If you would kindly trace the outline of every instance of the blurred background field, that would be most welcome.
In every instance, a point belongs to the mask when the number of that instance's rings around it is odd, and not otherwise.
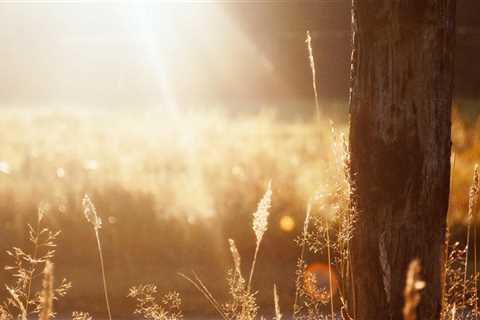
[[[179,277],[176,273],[196,271],[218,297],[226,293],[225,273],[231,264],[227,238],[234,238],[245,261],[249,261],[255,249],[255,237],[251,227],[252,214],[270,178],[273,186],[273,204],[269,227],[262,245],[253,286],[259,289],[259,304],[267,310],[272,309],[271,294],[273,283],[277,284],[284,307],[288,309],[294,290],[295,265],[299,252],[294,240],[301,230],[308,198],[317,191],[327,191],[335,177],[335,153],[341,153],[341,134],[346,132],[346,106],[338,113],[338,105],[325,103],[323,108],[327,114],[318,122],[308,120],[305,116],[283,117],[267,109],[257,114],[230,115],[216,111],[199,110],[167,113],[154,111],[131,112],[48,110],[4,110],[0,119],[1,136],[0,145],[0,223],[2,227],[0,247],[2,265],[9,261],[4,251],[12,246],[28,247],[26,224],[35,223],[38,205],[48,205],[47,226],[62,231],[58,247],[56,275],[72,280],[73,288],[57,311],[86,310],[94,313],[102,313],[102,291],[94,234],[83,217],[81,200],[85,192],[91,196],[104,222],[102,231],[107,272],[112,298],[112,308],[118,317],[132,309],[131,302],[126,299],[128,288],[138,283],[155,282],[161,290],[177,289],[183,295],[185,313],[211,314],[210,307],[189,283]],[[450,218],[454,234],[462,230],[468,203],[468,192],[474,163],[480,159],[480,122],[476,111],[466,104],[455,106],[453,132],[455,161]],[[323,256],[311,256],[308,262],[325,262]],[[2,272],[0,282],[7,282],[7,273]]]

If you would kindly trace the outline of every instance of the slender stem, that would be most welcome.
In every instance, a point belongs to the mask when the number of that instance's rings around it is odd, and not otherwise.
[[[352,302],[353,314],[353,318],[356,319],[356,294],[354,276],[353,266],[351,263],[351,252],[349,252],[349,258],[350,270],[351,284]]]
[[[28,286],[25,304],[25,308],[26,316],[28,317],[29,302],[31,294],[31,289],[33,276],[36,269],[35,266],[38,254],[39,231],[40,229],[40,219],[37,219],[36,229],[35,233],[35,237],[33,259],[34,263],[29,275]]]
[[[468,262],[469,244],[469,239],[468,241],[470,231],[468,229],[467,234],[467,243],[465,247],[465,265],[464,270],[463,295],[463,302],[465,305],[466,301],[466,297],[467,283],[467,274]]]
[[[444,266],[442,284],[442,317],[445,317],[448,311],[447,308],[446,294],[447,286],[447,279],[448,265],[449,253],[450,239],[449,220],[450,212],[452,193],[453,187],[455,179],[456,157],[456,153],[452,146],[451,163],[450,178],[449,199],[447,213],[445,232],[444,253],[444,259],[443,264]]]
[[[354,320],[356,317],[356,301],[354,280],[353,271],[353,267],[351,262],[351,258],[350,239],[347,244],[347,279],[347,287],[350,286],[350,295],[347,297],[353,301],[347,301],[347,305],[349,305],[349,302],[353,312]],[[349,213],[349,219],[352,219],[351,215]],[[349,222],[350,225],[353,222]]]
[[[23,304],[20,300],[19,296],[18,295],[14,289],[10,288],[7,285],[7,290],[12,298],[13,299],[20,310],[21,314],[21,320],[27,320],[27,312],[24,305]]]
[[[95,228],[95,232],[97,243],[100,261],[102,274],[103,284],[104,288],[104,292],[106,303],[108,314],[109,320],[112,320],[111,312],[108,294],[107,287],[106,277],[105,272],[103,255],[101,245],[98,229],[99,228]]]
[[[447,216],[447,221],[445,231],[444,258],[443,265],[442,288],[442,292],[441,315],[441,319],[444,319],[449,311],[448,309],[447,292],[447,278],[449,270],[449,257],[450,251],[449,253],[450,239],[450,232],[448,220],[448,214]]]
[[[317,88],[316,83],[316,72],[314,59],[312,45],[311,46],[312,40],[310,34],[310,33],[307,29],[307,37],[306,41],[309,54],[309,58],[310,66],[312,74],[312,85],[314,93],[315,98],[316,114],[316,119],[319,120],[320,118],[320,108],[319,104]]]
[[[256,247],[254,255],[252,262],[252,264],[250,272],[248,284],[247,289],[248,292],[250,292],[252,279],[253,279],[253,275],[257,258],[261,240],[257,241]]]
[[[308,229],[310,217],[311,210],[312,204],[311,206],[311,201],[309,201],[307,206],[305,219],[304,224],[303,237],[301,245],[301,249],[300,260],[299,260],[302,264],[302,268],[304,268],[304,258],[306,247],[307,237],[308,233]],[[299,289],[297,284],[295,292],[295,296],[293,310],[293,315],[294,319],[295,319],[298,307],[298,301]],[[304,272],[304,270],[301,271]]]
[[[478,318],[478,284],[477,257],[477,225],[475,225],[473,234],[474,240],[473,238],[474,247],[473,252],[474,250],[474,255],[473,260],[474,258],[473,267],[474,281],[474,285],[475,301],[474,299],[475,307],[474,305],[475,313],[475,320],[479,319]]]
[[[329,234],[329,230],[328,217],[326,220],[326,227],[327,247],[328,264],[329,276],[329,284],[330,294],[331,314],[332,320],[334,320],[334,314],[333,295],[333,286],[332,279],[331,260],[330,240]]]
[[[179,275],[191,283],[200,293],[204,295],[204,296],[220,315],[224,320],[227,320],[227,318],[214,298],[209,291],[203,284],[196,274],[194,275],[196,279],[195,281],[189,277],[181,273],[179,273]]]
[[[472,217],[470,211],[469,213],[467,225],[466,245],[465,246],[465,264],[464,269],[463,290],[463,302],[465,306],[466,300],[467,280],[468,267],[469,249],[470,239],[471,227],[471,223]]]

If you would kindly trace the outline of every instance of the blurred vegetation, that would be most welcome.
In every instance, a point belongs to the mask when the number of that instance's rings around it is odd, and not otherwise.
[[[240,252],[249,261],[255,249],[255,235],[250,228],[252,215],[268,181],[272,179],[273,203],[269,232],[265,234],[254,281],[255,288],[262,288],[258,297],[259,305],[272,307],[271,289],[275,281],[286,309],[294,293],[296,260],[299,253],[293,239],[301,232],[308,198],[315,192],[329,187],[335,165],[334,158],[341,132],[346,131],[346,122],[334,124],[326,119],[318,122],[299,119],[291,120],[266,112],[253,115],[226,115],[219,112],[194,112],[170,113],[150,111],[135,112],[75,111],[4,110],[0,119],[1,136],[0,149],[0,253],[13,246],[28,246],[26,225],[37,220],[37,206],[50,207],[44,218],[50,228],[62,231],[57,249],[56,272],[72,281],[73,287],[57,311],[88,310],[94,314],[103,311],[101,275],[92,271],[98,269],[95,236],[83,218],[81,201],[85,193],[92,198],[103,221],[103,246],[113,311],[133,310],[132,302],[126,298],[128,288],[139,283],[155,282],[161,290],[176,288],[183,296],[185,313],[201,310],[207,315],[211,309],[190,284],[176,275],[195,270],[210,287],[214,295],[221,298],[225,291],[225,270],[231,264],[227,238],[234,238]],[[452,137],[455,154],[450,221],[451,225],[461,225],[465,222],[473,164],[480,161],[480,118],[460,104],[454,108]],[[324,256],[307,257],[308,262],[325,261]],[[0,282],[4,283],[7,276],[4,271],[0,276]],[[337,113],[331,116],[336,119],[347,118]]]

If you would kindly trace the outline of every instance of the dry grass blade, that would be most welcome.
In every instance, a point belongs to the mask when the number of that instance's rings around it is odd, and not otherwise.
[[[102,223],[101,219],[98,215],[95,207],[93,203],[87,195],[85,195],[82,201],[83,206],[84,210],[84,214],[88,222],[90,222],[93,226],[95,233],[100,262],[101,268],[103,285],[104,289],[104,293],[108,315],[109,320],[112,320],[108,291],[105,271],[103,254],[102,249],[99,233],[99,229],[101,229]]]
[[[334,310],[333,295],[333,289],[332,272],[332,268],[331,247],[331,243],[329,233],[329,228],[328,219],[325,219],[326,225],[327,246],[327,253],[328,265],[329,283],[329,287],[330,295],[329,293],[330,299],[330,308],[331,316],[332,320],[336,319],[335,318]]]
[[[18,317],[22,320],[27,320],[27,311],[23,303],[20,299],[20,298],[15,289],[8,286],[6,286],[7,291],[13,300],[13,301],[17,307],[20,311],[20,317]]]
[[[233,239],[228,239],[231,253],[232,254],[232,258],[234,263],[235,269],[239,277],[244,278],[242,277],[241,268],[241,257]]]
[[[419,260],[415,258],[410,264],[407,272],[406,283],[404,291],[404,296],[405,302],[404,306],[403,311],[404,320],[416,320],[416,309],[421,299],[421,292],[425,287],[425,283],[420,276],[421,268]]]
[[[474,228],[473,237],[473,241],[474,245],[473,252],[474,253],[473,260],[473,264],[474,286],[474,300],[475,320],[478,320],[479,310],[478,301],[479,303],[478,295],[479,293],[478,288],[479,274],[477,265],[478,257],[477,253],[478,249],[477,227]],[[477,222],[478,220],[478,215],[477,217]]]
[[[182,273],[178,273],[179,277],[180,276],[192,284],[209,302],[224,320],[227,320],[227,318],[223,311],[222,311],[221,307],[213,296],[196,274],[194,274],[195,280],[189,277]]]
[[[102,225],[102,221],[100,217],[98,215],[95,207],[93,203],[88,195],[84,195],[84,198],[82,199],[82,203],[84,210],[84,214],[88,222],[90,222],[96,230],[101,229]]]
[[[312,206],[311,199],[308,203],[304,222],[303,235],[302,233],[300,243],[301,249],[300,258],[299,258],[297,271],[296,272],[297,274],[295,295],[293,309],[293,316],[295,317],[298,312],[299,306],[298,304],[299,294],[301,290],[301,278],[305,271],[304,264],[305,266],[304,259],[306,249],[307,239],[309,227],[311,212]]]
[[[273,293],[274,297],[275,315],[274,319],[276,320],[280,320],[282,319],[282,315],[280,310],[279,299],[278,293],[277,290],[276,284],[274,284],[274,288]]]
[[[309,55],[309,59],[310,67],[312,74],[312,84],[314,92],[315,98],[316,114],[317,120],[320,120],[320,109],[318,95],[316,83],[316,74],[315,63],[313,54],[312,43],[312,39],[310,35],[310,31],[308,29],[306,33],[306,38],[305,42],[307,43],[307,47]]]
[[[53,301],[54,297],[53,278],[53,265],[50,261],[46,261],[45,266],[43,273],[43,279],[42,290],[40,298],[41,310],[39,316],[39,320],[49,320],[53,313]]]
[[[227,278],[231,300],[223,304],[218,303],[209,290],[195,272],[193,272],[193,277],[186,276],[185,274],[179,273],[180,276],[189,282],[201,293],[214,308],[224,320],[254,320],[257,314],[258,308],[255,297],[255,293],[251,293],[247,290],[245,280],[242,276],[240,266],[241,260],[240,255],[234,241],[229,239],[230,248],[232,255],[234,264],[234,268],[228,271]]]
[[[479,174],[478,169],[478,165],[476,165],[474,169],[473,180],[470,188],[469,197],[469,204],[467,216],[467,230],[465,252],[466,252],[464,274],[464,290],[463,295],[464,303],[465,305],[466,298],[467,278],[468,274],[467,274],[469,251],[470,238],[472,219],[473,221],[473,214],[477,206],[479,196],[480,188]]]
[[[262,198],[258,204],[257,210],[253,215],[253,230],[255,233],[257,241],[254,256],[252,262],[247,289],[247,291],[250,291],[252,281],[259,248],[264,234],[267,230],[268,226],[268,222],[269,210],[271,207],[272,190],[271,187],[271,179],[268,183],[267,190]]]

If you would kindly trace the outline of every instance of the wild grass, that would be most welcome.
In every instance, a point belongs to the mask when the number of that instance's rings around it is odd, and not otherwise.
[[[233,239],[229,239],[229,243],[233,261],[234,268],[229,270],[227,274],[227,279],[231,301],[224,304],[220,305],[197,275],[194,272],[194,279],[182,274],[180,275],[191,283],[202,293],[223,319],[254,320],[257,314],[258,308],[256,300],[256,292],[252,292],[251,287],[254,272],[260,246],[264,235],[268,228],[268,221],[272,200],[272,192],[271,181],[269,181],[264,195],[258,203],[257,209],[253,214],[253,218],[252,229],[255,235],[256,243],[249,274],[248,281],[246,284],[241,271],[241,257]],[[281,318],[278,302],[278,297],[275,285],[274,290],[274,296],[276,315]]]
[[[334,156],[332,174],[328,191],[320,191],[316,193],[314,198],[309,202],[304,224],[303,234],[296,240],[301,249],[300,258],[297,264],[297,273],[296,290],[294,306],[294,316],[302,318],[302,308],[308,311],[303,317],[310,318],[318,318],[321,309],[319,305],[329,302],[330,310],[330,316],[333,320],[336,316],[334,304],[334,296],[333,267],[335,266],[337,276],[340,280],[339,293],[342,313],[346,319],[350,317],[348,304],[355,313],[354,298],[354,292],[351,279],[350,248],[349,244],[352,236],[356,215],[350,200],[350,194],[353,188],[349,174],[349,154],[347,144],[343,135],[337,136],[335,127],[331,123],[332,143],[332,152]],[[306,248],[314,254],[321,254],[326,251],[328,272],[328,287],[315,289],[314,293],[306,291],[302,286],[315,280],[306,268],[304,261],[305,252]],[[327,216],[317,213],[312,216],[312,206],[320,212],[328,212]],[[304,306],[299,306],[298,297],[304,298]]]
[[[477,208],[478,204],[479,197],[480,191],[480,182],[479,178],[478,165],[476,165],[474,171],[473,176],[473,180],[470,188],[469,199],[469,204],[467,216],[467,231],[466,235],[465,256],[464,282],[463,286],[464,290],[463,295],[465,300],[467,288],[468,266],[469,253],[471,230],[471,226],[473,218],[473,215]],[[477,281],[474,281],[474,290],[476,289],[476,285]],[[476,292],[473,293],[476,295]],[[474,251],[476,251],[476,247]],[[465,304],[464,300],[463,303]],[[473,273],[476,274],[476,272]]]
[[[12,278],[6,281],[5,300],[0,309],[0,320],[23,319],[38,315],[43,320],[55,318],[55,311],[69,309],[56,301],[71,288],[67,281],[55,284],[74,248],[86,251],[76,256],[84,260],[90,250],[86,245],[91,229],[82,227],[74,217],[84,215],[92,225],[100,262],[103,293],[108,315],[112,318],[110,304],[122,304],[127,290],[122,291],[112,299],[109,294],[121,279],[107,265],[120,264],[128,274],[131,261],[146,256],[160,266],[176,262],[180,265],[198,250],[197,258],[190,260],[189,268],[198,264],[203,280],[195,273],[185,277],[223,319],[257,319],[263,313],[275,315],[276,319],[292,316],[296,319],[355,319],[355,295],[365,293],[353,291],[349,254],[351,234],[355,225],[355,210],[348,199],[354,187],[348,174],[349,152],[342,130],[326,122],[320,127],[309,123],[287,124],[269,117],[231,120],[217,115],[198,117],[190,114],[179,123],[174,121],[157,130],[148,120],[119,118],[119,127],[130,126],[132,130],[122,135],[103,129],[110,120],[95,119],[88,123],[66,116],[56,120],[41,115],[29,120],[49,141],[41,143],[32,136],[26,158],[13,151],[21,145],[12,134],[0,141],[9,168],[1,173],[0,194],[5,215],[5,225],[12,240],[20,239],[15,231],[33,218],[19,211],[29,212],[27,203],[46,198],[49,205],[42,205],[33,220],[36,224],[28,227],[28,250],[15,248],[8,251],[14,262],[6,270]],[[478,124],[469,124],[456,117],[453,135],[456,155],[452,193],[450,225],[466,222],[465,233],[451,235],[445,268],[446,279],[443,300],[442,320],[470,317],[478,316],[478,285],[476,225],[478,221],[478,172],[471,185],[471,169],[480,154]],[[135,315],[151,320],[182,318],[179,295],[172,293],[158,297],[155,284],[133,286],[128,296],[135,301]],[[78,147],[69,149],[46,133],[59,120],[71,122],[74,131],[87,133]],[[133,265],[130,282],[156,281],[166,288],[176,272],[167,268],[158,272],[145,272]],[[405,294],[410,302],[405,317],[415,318],[415,307],[422,294],[415,275],[414,286],[407,284]],[[62,239],[69,246],[55,264],[55,275],[46,266],[55,260],[55,246],[60,233],[48,230],[44,224],[65,229]],[[227,291],[217,272],[223,267],[221,250],[230,251],[232,262],[226,276]],[[308,267],[319,260],[326,266],[327,283]],[[291,216],[297,224],[292,231],[281,230],[279,221],[282,216]],[[191,230],[198,232],[183,255],[177,254]],[[92,320],[90,313],[76,312],[71,315],[73,320]],[[285,244],[296,235],[298,248],[296,253]],[[292,256],[272,264],[272,256],[279,253]],[[122,192],[110,197],[111,185],[121,186]],[[10,115],[14,126],[23,123],[20,115]],[[186,300],[198,299],[183,286],[179,291],[187,293]],[[240,259],[243,252],[252,252],[247,264]],[[247,237],[245,230],[250,223],[254,234]],[[264,185],[270,176],[274,178],[274,185]],[[182,222],[177,223],[164,218],[172,216]],[[25,134],[31,130],[16,128],[17,132]],[[85,286],[81,281],[76,281],[74,288]],[[217,240],[199,244],[202,238]],[[80,197],[87,191],[96,204],[88,197]],[[72,239],[83,244],[75,248]],[[141,151],[128,148],[141,145]],[[187,267],[177,270],[186,275]],[[149,195],[133,200],[138,194]],[[287,248],[273,253],[279,246]],[[79,298],[72,295],[68,303]],[[118,247],[122,254],[114,255]],[[274,283],[273,302],[271,289]],[[179,142],[172,145],[165,141]],[[209,147],[213,140],[215,148]]]
[[[151,283],[146,285],[140,285],[131,288],[128,297],[135,299],[137,304],[135,309],[134,314],[148,320],[179,320],[184,318],[181,310],[181,298],[177,292],[169,292],[162,297],[159,302],[156,301],[157,287]]]
[[[54,289],[52,280],[53,276],[53,267],[51,262],[55,257],[56,240],[61,233],[52,231],[42,225],[43,221],[48,209],[42,205],[38,207],[37,222],[35,228],[28,224],[28,239],[33,250],[30,252],[20,248],[14,247],[6,252],[14,261],[10,264],[5,266],[5,269],[10,275],[12,283],[5,283],[5,288],[8,295],[4,301],[0,304],[0,318],[5,319],[18,319],[25,320],[32,316],[37,315],[43,320],[50,318],[55,315],[52,310],[52,301],[65,296],[71,287],[71,283],[64,279]],[[41,278],[42,274],[44,279],[41,286]]]
[[[99,231],[102,226],[102,221],[97,212],[95,207],[89,197],[85,195],[82,201],[85,216],[87,221],[92,224],[95,234],[101,269],[103,285],[105,299],[107,310],[109,320],[112,320],[108,290],[105,270],[103,253],[101,244]]]
[[[468,271],[468,258],[471,253],[469,245],[471,222],[467,222],[466,240],[464,246],[461,246],[459,242],[450,243],[450,236],[447,229],[446,247],[447,251],[444,268],[445,272],[444,287],[441,319],[448,320],[446,319],[455,318],[457,314],[463,319],[477,319],[479,315],[478,312],[478,295],[477,286],[479,278],[479,274],[474,268],[470,274]],[[467,215],[469,221],[473,220],[474,213],[478,214],[479,187],[480,187],[478,175],[478,166],[474,166],[473,177],[468,198],[469,204]]]
[[[256,245],[251,268],[248,281],[247,290],[250,291],[252,281],[259,249],[263,237],[268,227],[268,216],[270,215],[269,210],[271,207],[271,201],[272,196],[271,181],[268,182],[267,190],[262,198],[258,204],[258,208],[253,215],[253,226],[252,228],[255,234],[256,238]]]
[[[2,130],[0,168],[0,208],[4,213],[10,240],[20,240],[20,230],[28,226],[29,250],[12,247],[7,253],[14,261],[4,269],[10,274],[5,286],[6,297],[0,306],[0,320],[54,319],[57,300],[66,296],[72,285],[64,279],[55,287],[54,264],[56,243],[60,234],[42,226],[50,206],[58,215],[49,221],[68,230],[65,241],[70,244],[86,241],[85,233],[78,230],[76,214],[81,212],[93,227],[108,318],[112,320],[111,303],[105,261],[117,262],[125,273],[140,277],[145,270],[133,267],[132,258],[164,263],[163,256],[170,256],[169,262],[185,261],[199,251],[192,264],[205,266],[213,274],[222,267],[222,261],[206,255],[221,252],[225,235],[238,240],[227,239],[233,263],[226,275],[228,301],[221,304],[214,294],[220,283],[216,274],[212,290],[193,270],[191,277],[180,271],[179,276],[198,291],[223,320],[245,320],[264,319],[261,308],[262,288],[254,288],[254,276],[261,244],[266,245],[265,254],[284,244],[280,238],[295,230],[295,222],[304,222],[296,241],[300,258],[284,259],[296,263],[296,271],[292,270],[293,290],[286,289],[282,300],[292,304],[292,319],[297,320],[338,319],[351,320],[356,318],[355,296],[369,292],[355,292],[350,259],[350,243],[357,213],[349,197],[355,187],[349,174],[350,159],[347,141],[331,121],[326,121],[318,98],[316,72],[311,35],[307,30],[306,41],[315,102],[316,121],[281,122],[271,114],[232,118],[225,115],[205,112],[161,113],[149,111],[140,116],[129,113],[68,113],[3,111],[0,123]],[[454,164],[449,224],[466,224],[465,245],[450,240],[451,232],[447,230],[441,320],[478,318],[477,224],[480,220],[478,213],[479,175],[476,166],[468,200],[465,196],[472,164],[480,159],[480,118],[468,124],[455,107],[453,115]],[[151,320],[180,320],[184,318],[180,294],[173,290],[158,298],[158,287],[152,283],[130,287],[127,297],[135,302],[133,316]],[[414,259],[406,272],[404,320],[415,320],[422,291],[429,284],[422,281],[420,262]],[[274,177],[276,189],[269,182],[253,216],[254,242],[244,235],[243,224],[250,215],[235,219],[236,214],[251,209],[267,177]],[[286,286],[289,276],[282,273],[273,283],[273,319],[280,320],[286,317],[281,312],[277,283]],[[243,274],[240,251],[254,249],[247,279]],[[279,216],[291,218],[294,227],[272,228],[270,220]],[[38,210],[35,227],[30,226],[27,212],[41,200],[48,200]],[[86,256],[64,250],[65,259],[80,263]],[[73,311],[71,320],[94,320],[90,313]],[[102,219],[91,199],[85,193],[90,193],[100,206],[107,227],[102,229]],[[163,274],[146,273],[153,280],[166,281],[172,276]],[[188,246],[183,246],[195,227],[197,234]],[[100,228],[107,234],[107,251],[100,237]],[[268,272],[274,267],[286,261],[267,265]],[[276,238],[266,240],[267,230]],[[98,297],[87,287],[89,297]],[[110,283],[115,286],[123,274]],[[281,254],[288,255],[292,250],[285,249]],[[300,217],[306,203],[306,215]],[[473,233],[473,253],[470,246]],[[266,293],[271,304],[271,292]],[[185,257],[178,257],[181,250]]]

